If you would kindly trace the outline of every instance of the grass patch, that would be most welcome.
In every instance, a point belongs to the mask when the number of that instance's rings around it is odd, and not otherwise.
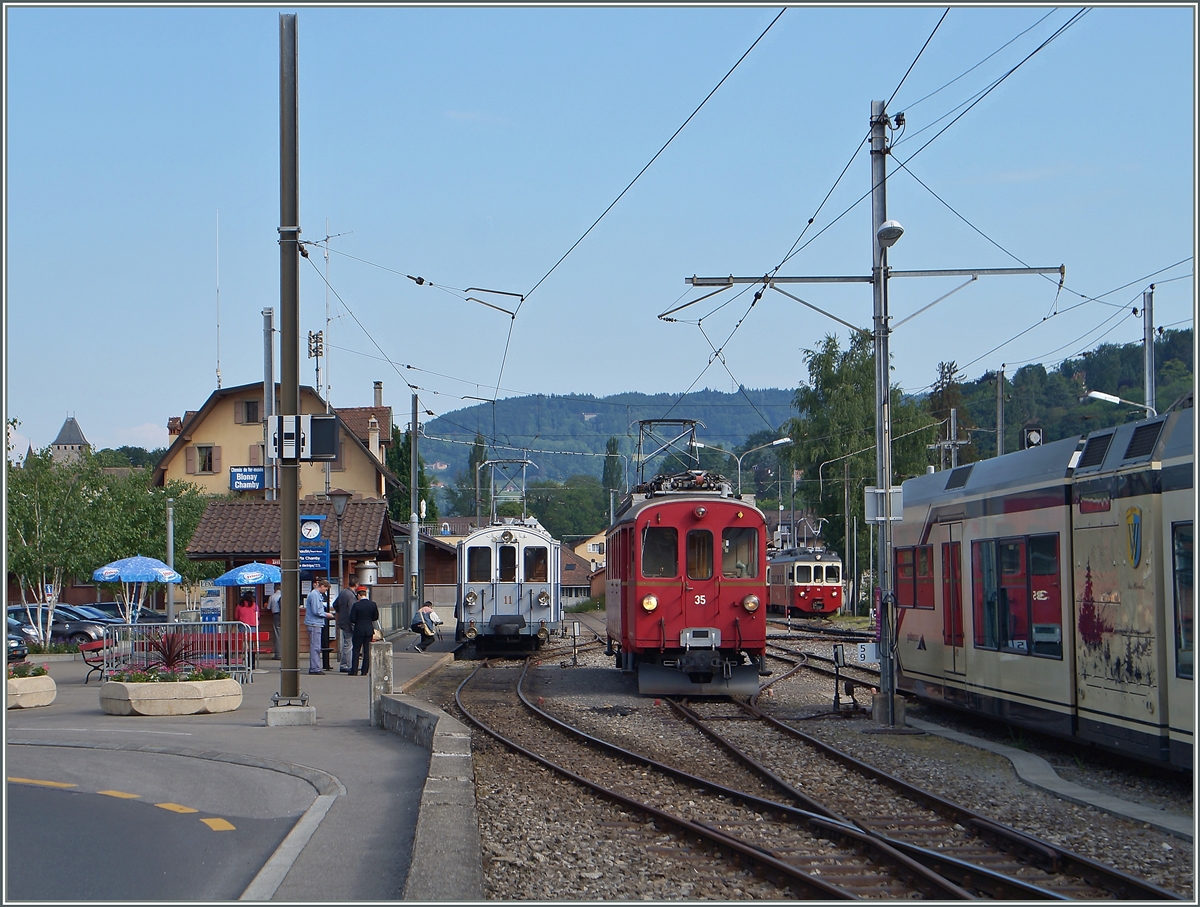
[[[565,613],[585,613],[589,612],[600,611],[605,608],[605,596],[602,595],[594,598],[589,598],[581,602],[576,603],[564,608]]]

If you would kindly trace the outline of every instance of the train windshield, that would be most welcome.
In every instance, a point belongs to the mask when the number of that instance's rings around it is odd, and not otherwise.
[[[525,549],[524,564],[525,582],[538,582],[543,583],[548,582],[548,549],[544,547],[529,547]]]
[[[825,583],[840,583],[840,569],[837,565],[827,564],[825,567]]]
[[[687,535],[687,574],[690,579],[705,580],[712,578],[713,568],[713,538],[712,533],[706,530],[690,530]]]
[[[727,527],[722,532],[722,573],[724,577],[756,577],[758,566],[758,531],[751,527]]]
[[[812,582],[816,583],[820,583],[823,581],[824,569],[822,565],[813,565],[811,569],[812,571]]]
[[[795,582],[801,584],[812,583],[812,567],[809,565],[797,565],[795,569]]]
[[[644,529],[642,552],[642,575],[649,578],[674,577],[678,575],[678,531],[673,527],[648,526]]]
[[[504,545],[499,548],[499,581],[509,583],[517,582],[517,546]]]
[[[491,549],[487,547],[472,546],[468,548],[467,557],[467,582],[474,583],[480,582],[485,583],[490,583],[492,578],[491,571]]]

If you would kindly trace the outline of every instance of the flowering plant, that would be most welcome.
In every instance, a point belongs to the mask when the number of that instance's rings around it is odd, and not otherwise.
[[[180,673],[154,670],[144,671],[119,672],[109,675],[108,680],[129,683],[154,683],[227,679],[231,675],[211,668],[199,670],[194,670],[189,673]]]
[[[26,662],[21,662],[7,665],[7,676],[19,678],[48,675],[48,664],[36,665]]]

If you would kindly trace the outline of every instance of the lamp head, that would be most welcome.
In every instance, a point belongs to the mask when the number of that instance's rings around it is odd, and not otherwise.
[[[1118,403],[1122,402],[1119,397],[1098,391],[1093,390],[1086,395],[1090,398],[1101,400],[1112,403]]]
[[[329,497],[333,504],[335,515],[339,520],[343,516],[348,503],[353,496],[353,493],[339,489],[329,491]]]
[[[889,248],[903,235],[904,229],[898,221],[892,220],[887,220],[879,228],[877,232],[877,237],[882,248]]]

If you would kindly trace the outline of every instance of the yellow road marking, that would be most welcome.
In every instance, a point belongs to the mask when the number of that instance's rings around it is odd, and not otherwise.
[[[157,803],[156,806],[173,812],[186,814],[198,812],[198,810],[188,807],[173,803]]]
[[[136,798],[140,798],[140,795],[131,793],[114,790],[103,790],[98,792],[99,794],[119,798],[131,799]]]
[[[226,820],[221,818],[208,818],[199,820],[203,823],[207,825],[214,831],[224,831],[235,830],[235,826],[230,823]]]
[[[59,788],[70,788],[77,787],[76,784],[43,780],[31,779],[7,776],[9,782]]]

